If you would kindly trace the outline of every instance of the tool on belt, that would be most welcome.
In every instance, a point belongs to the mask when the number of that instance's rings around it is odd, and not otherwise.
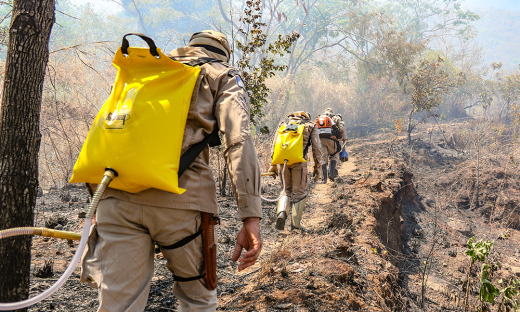
[[[220,218],[211,213],[201,212],[201,224],[199,231],[169,246],[161,246],[162,249],[174,249],[182,247],[193,240],[200,235],[202,236],[203,262],[204,269],[201,275],[192,277],[180,277],[174,274],[173,275],[175,282],[184,282],[196,280],[204,277],[206,281],[206,288],[213,291],[217,285],[217,274],[216,269],[217,261],[217,246],[215,242],[214,226],[220,224]]]
[[[210,290],[214,290],[217,286],[217,273],[216,269],[217,265],[217,246],[215,242],[215,234],[214,226],[220,224],[220,219],[216,216],[212,214],[201,212],[201,220],[202,240],[203,250],[204,272],[206,280],[206,287]]]

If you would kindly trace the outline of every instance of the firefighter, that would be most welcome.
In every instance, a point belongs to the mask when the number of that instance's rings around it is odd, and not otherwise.
[[[335,131],[333,131],[335,135],[334,136],[341,146],[341,150],[343,150],[345,145],[347,141],[346,127],[341,115],[342,114],[336,114],[331,117],[332,118],[333,126],[335,125],[338,129]],[[335,153],[330,159],[330,165],[328,174],[330,178],[333,182],[338,175],[338,170],[337,168],[340,163],[340,152]]]
[[[216,259],[207,260],[203,253],[203,234],[198,236],[205,214],[213,215],[218,212],[215,183],[210,165],[209,149],[207,145],[179,179],[179,186],[187,190],[181,195],[150,188],[135,194],[108,188],[98,206],[95,226],[92,230],[82,261],[81,280],[99,290],[99,311],[143,311],[146,305],[154,270],[154,245],[159,245],[167,266],[174,276],[173,292],[179,302],[179,311],[215,311],[217,307],[217,297],[216,284],[210,285],[204,270],[211,270],[213,275],[216,271]],[[242,270],[256,263],[261,250],[260,221],[262,214],[260,191],[260,168],[251,133],[249,114],[249,100],[242,80],[235,69],[227,63],[231,54],[227,38],[217,31],[202,31],[192,35],[187,46],[172,51],[169,56],[182,63],[204,60],[199,78],[194,90],[182,142],[182,153],[217,129],[223,134],[222,144],[238,207],[238,214],[242,222],[242,227],[238,234],[232,261],[239,261],[238,270]]]
[[[334,180],[336,176],[336,168],[339,161],[339,153],[341,149],[340,143],[336,137],[340,134],[339,128],[334,123],[332,118],[334,115],[332,108],[327,108],[324,113],[315,120],[318,130],[322,148],[322,153],[324,154],[324,158],[321,173],[316,167],[314,171],[321,175],[323,183],[327,183],[327,177],[329,176],[331,180]],[[315,182],[320,178],[315,175]],[[330,159],[330,167],[328,165]]]
[[[301,221],[305,205],[307,193],[307,185],[308,169],[306,161],[287,165],[284,172],[285,192],[290,199],[291,213],[291,230],[295,229],[304,231]],[[307,152],[312,144],[312,148],[313,156],[318,160],[318,166],[320,166],[323,159],[322,149],[316,125],[311,121],[309,113],[302,111],[298,111],[288,115],[288,123],[294,123],[298,125],[304,125],[303,134],[303,157],[307,160]],[[277,219],[276,228],[283,231],[285,224],[285,220],[287,216],[285,211],[277,211]],[[273,172],[277,175],[281,172],[283,165],[270,166],[269,172]],[[274,142],[277,141],[275,136]],[[283,121],[279,127],[283,125]]]

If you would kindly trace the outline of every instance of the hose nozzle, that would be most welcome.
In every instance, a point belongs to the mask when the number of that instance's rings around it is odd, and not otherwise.
[[[93,217],[95,213],[102,196],[105,190],[115,177],[119,176],[118,175],[117,171],[111,168],[105,168],[105,172],[103,178],[101,182],[98,186],[94,194],[91,202],[89,206],[86,214],[86,218],[91,218]]]

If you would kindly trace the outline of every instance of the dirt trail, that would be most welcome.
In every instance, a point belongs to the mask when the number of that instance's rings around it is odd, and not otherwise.
[[[378,173],[364,175],[366,168],[359,168],[356,153],[351,153],[349,162],[341,163],[338,169],[339,177],[334,181],[329,180],[326,184],[310,182],[305,210],[301,224],[306,228],[305,232],[291,231],[289,219],[283,232],[274,230],[275,212],[277,206],[266,207],[263,228],[264,249],[259,264],[244,273],[240,279],[237,274],[221,279],[226,290],[219,295],[219,309],[233,311],[375,311],[391,310],[399,304],[393,292],[397,285],[397,271],[384,247],[375,236],[380,229],[372,213],[377,212],[382,198],[386,198],[392,194],[385,192],[380,192],[371,177]],[[395,229],[383,229],[387,234],[392,231],[398,231],[393,236],[400,236],[400,228]],[[397,184],[401,185],[401,180],[395,178]],[[362,162],[361,166],[366,167],[367,163]],[[394,216],[385,215],[382,219]]]
[[[303,226],[311,230],[316,231],[330,219],[330,208],[333,207],[332,211],[338,212],[341,209],[333,204],[333,199],[332,195],[334,182],[329,179],[326,184],[319,182],[309,187],[309,194],[307,198],[306,209],[302,221]],[[355,157],[351,157],[348,162],[340,162],[338,169],[339,174],[338,177],[340,178],[348,176],[355,167],[354,163],[357,159]]]

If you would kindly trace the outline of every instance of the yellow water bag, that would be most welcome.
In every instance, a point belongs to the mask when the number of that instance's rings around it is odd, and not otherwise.
[[[184,130],[194,87],[201,68],[188,66],[169,58],[158,49],[155,57],[147,48],[127,48],[124,55],[120,47],[113,60],[113,64],[118,70],[116,78],[110,95],[95,118],[75,165],[70,183],[78,183],[83,182],[96,184],[100,182],[107,167],[114,169],[119,176],[110,184],[111,188],[133,193],[152,188],[182,194],[185,190],[178,187],[178,171]]]
[[[276,141],[273,154],[272,165],[280,164],[284,164],[285,160],[288,160],[287,165],[291,165],[295,163],[306,162],[303,153],[303,137],[304,125],[290,124],[283,124],[278,130]]]

